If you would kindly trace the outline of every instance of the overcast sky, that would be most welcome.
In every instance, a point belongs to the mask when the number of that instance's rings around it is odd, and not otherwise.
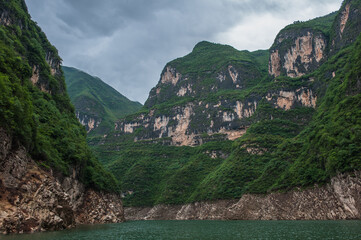
[[[155,86],[159,80],[160,74],[166,63],[176,58],[188,54],[197,42],[204,40],[231,45],[240,50],[246,49],[251,51],[259,49],[267,49],[271,46],[276,35],[283,27],[297,20],[306,20],[338,10],[341,4],[342,0],[211,0],[26,0],[30,14],[46,34],[51,43],[56,46],[63,60],[63,65],[75,67],[100,78],[130,99],[144,103],[151,88]]]

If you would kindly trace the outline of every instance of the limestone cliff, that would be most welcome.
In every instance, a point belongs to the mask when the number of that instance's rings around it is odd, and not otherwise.
[[[282,31],[277,37],[273,46],[270,50],[269,74],[275,77],[282,75],[285,75],[291,77],[299,77],[313,71],[319,67],[324,61],[326,53],[326,48],[328,43],[327,37],[321,32],[306,28],[299,31],[292,30],[286,31]]]
[[[260,101],[265,100],[270,103],[276,108],[287,110],[301,106],[316,108],[317,95],[311,89],[305,88],[300,88],[293,90],[287,90],[271,91],[263,96],[256,96],[243,100],[220,100],[218,103],[202,101],[198,101],[179,106],[175,106],[169,109],[167,114],[157,112],[156,110],[152,110],[147,114],[141,114],[131,121],[120,121],[115,123],[115,131],[121,134],[134,134],[134,141],[163,139],[163,144],[179,146],[192,146],[199,145],[216,138],[220,140],[225,139],[234,140],[242,136],[254,120],[252,117],[257,110],[257,106]]]
[[[304,22],[297,21],[287,26],[277,35],[273,44],[270,49],[269,68],[269,74],[274,77],[282,76],[286,76],[294,78],[299,77],[312,72],[324,63],[328,58],[330,35],[330,30],[337,16],[337,12],[335,12],[325,16],[317,18]]]
[[[261,70],[265,67],[259,63],[254,54],[246,51],[238,51],[230,47],[206,42],[198,43],[190,54],[167,64],[161,74],[159,82],[156,87],[152,89],[145,104],[150,111],[122,119],[114,124],[115,135],[107,137],[114,141],[118,137],[125,135],[132,136],[133,141],[156,140],[161,139],[163,144],[179,146],[196,146],[210,141],[226,139],[234,140],[245,134],[248,127],[254,122],[258,120],[254,115],[260,102],[267,102],[276,108],[287,110],[302,106],[316,108],[317,95],[307,84],[297,89],[285,87],[274,90],[267,90],[263,93],[257,94],[242,94],[268,76]],[[211,63],[207,66],[209,59],[218,58],[220,54],[225,60],[216,63],[217,68]],[[196,69],[192,64],[196,64],[201,61],[203,70]],[[263,52],[263,57],[267,57],[267,53]],[[233,58],[240,59],[234,62]]]
[[[327,220],[350,219],[361,219],[361,172],[356,172],[352,174],[340,175],[331,179],[331,183],[324,186],[316,186],[303,190],[299,189],[285,193],[273,193],[266,195],[245,194],[241,199],[227,200],[222,200],[210,202],[198,202],[182,205],[158,205],[153,207],[143,208],[129,207],[125,208],[125,215],[127,220],[233,220]]]
[[[349,45],[356,40],[357,36],[361,33],[361,5],[357,1],[351,0],[345,0],[343,3],[341,8],[337,15],[334,23],[332,29],[332,37],[330,51],[331,54],[334,54],[343,47]]]
[[[121,199],[119,195],[95,191],[89,188],[85,188],[83,184],[79,181],[75,168],[71,176],[62,176],[49,169],[41,168],[28,154],[24,147],[13,145],[13,139],[2,129],[0,129],[0,227],[0,233],[20,233],[51,230],[58,230],[72,227],[80,223],[84,224],[97,223],[122,222],[124,217]]]
[[[88,133],[94,129],[98,128],[103,119],[102,118],[89,116],[79,111],[76,111],[76,115],[79,121],[86,129]]]
[[[275,77],[281,76],[298,77],[311,73],[324,63],[328,58],[336,53],[342,48],[351,44],[356,40],[361,31],[361,19],[360,15],[361,7],[357,1],[345,0],[342,5],[339,11],[328,15],[305,22],[296,22],[288,26],[279,33],[270,49],[269,68],[269,74]]]

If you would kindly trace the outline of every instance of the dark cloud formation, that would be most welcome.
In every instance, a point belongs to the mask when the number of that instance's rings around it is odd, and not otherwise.
[[[32,18],[39,24],[50,40],[58,49],[63,60],[64,65],[76,67],[100,78],[129,98],[143,103],[146,99],[151,88],[155,86],[159,79],[160,72],[166,63],[171,60],[189,53],[197,42],[204,40],[232,45],[238,49],[245,49],[252,50],[269,48],[278,31],[286,25],[296,20],[306,20],[329,13],[338,9],[341,4],[342,0],[306,0],[302,1],[294,0],[260,0],[256,1],[248,0],[101,0],[26,0]]]

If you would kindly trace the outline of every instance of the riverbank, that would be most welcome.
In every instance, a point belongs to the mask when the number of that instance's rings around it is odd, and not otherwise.
[[[79,224],[110,223],[118,223],[124,220],[122,203],[120,195],[112,193],[106,193],[85,187],[78,179],[78,173],[74,168],[69,176],[64,176],[57,174],[50,169],[40,167],[29,155],[24,147],[19,147],[13,146],[11,136],[0,128],[0,221],[0,234],[19,233],[60,230],[74,227]]]
[[[266,195],[246,194],[239,199],[198,202],[181,205],[159,205],[152,207],[125,207],[124,210],[126,220],[230,220],[326,220],[349,219],[361,219],[361,172],[354,172],[350,174],[340,174],[331,179],[330,183],[322,186],[315,186],[304,190],[298,189],[284,193],[271,193]]]

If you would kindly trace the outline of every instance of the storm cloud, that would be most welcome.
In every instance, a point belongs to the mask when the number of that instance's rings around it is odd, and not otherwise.
[[[303,21],[335,11],[340,7],[342,0],[305,0],[301,1],[293,0],[260,0],[256,1],[248,0],[101,0],[26,0],[30,14],[47,35],[49,39],[58,49],[64,65],[78,68],[100,78],[129,98],[144,103],[151,88],[155,86],[159,79],[160,74],[165,64],[174,59],[185,55],[190,52],[196,43],[203,40],[231,45],[238,49],[256,50],[269,48],[279,30],[296,20]]]

